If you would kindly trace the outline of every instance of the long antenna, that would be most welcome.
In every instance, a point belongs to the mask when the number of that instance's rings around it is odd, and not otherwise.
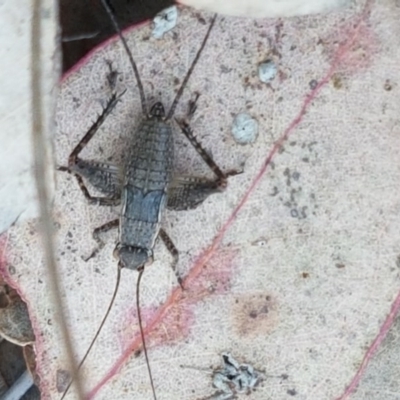
[[[110,18],[114,28],[120,38],[129,58],[131,65],[132,66],[137,83],[140,95],[142,110],[143,114],[147,116],[146,100],[143,87],[138,70],[138,69],[134,60],[131,52],[122,33],[118,23],[113,12],[108,0],[102,0],[102,3],[106,11]]]
[[[187,83],[194,69],[207,42],[208,38],[216,20],[217,14],[214,14],[211,22],[207,32],[204,38],[200,48],[197,53],[184,79],[177,93],[169,111],[166,117],[168,121],[173,115]]]
[[[136,299],[136,303],[138,318],[138,320],[143,348],[145,356],[148,372],[149,377],[153,394],[153,396],[154,400],[157,400],[154,384],[151,370],[148,356],[147,349],[145,341],[145,337],[143,328],[141,315],[140,308],[140,295],[139,297],[140,282],[144,271],[144,267],[143,267],[139,270],[138,280],[137,278]]]
[[[110,302],[106,312],[94,337],[84,356],[78,365],[76,372],[78,372],[88,356],[103,327],[106,321],[114,303],[118,290],[120,282],[121,272],[121,268],[122,267],[118,266],[117,278],[115,286],[113,295]],[[66,395],[67,394],[70,387],[73,382],[73,379],[72,379],[65,390],[61,398],[61,400],[63,400]]]

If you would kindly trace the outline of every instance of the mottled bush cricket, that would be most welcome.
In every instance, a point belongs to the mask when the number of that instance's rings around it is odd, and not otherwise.
[[[124,165],[119,167],[106,163],[82,160],[79,155],[115,107],[123,93],[119,95],[113,94],[100,116],[71,153],[68,160],[68,166],[59,169],[72,173],[77,179],[80,189],[90,204],[113,206],[121,206],[119,218],[109,222],[94,230],[93,235],[98,245],[88,259],[94,256],[104,245],[100,238],[101,233],[117,227],[119,231],[118,241],[113,254],[118,259],[118,274],[113,296],[103,319],[79,367],[83,364],[101,331],[115,300],[119,285],[122,267],[138,271],[136,294],[136,303],[139,327],[149,376],[154,399],[156,394],[148,358],[140,312],[139,289],[144,267],[151,264],[153,260],[153,251],[156,239],[160,237],[173,257],[172,267],[182,288],[182,282],[176,271],[179,253],[169,236],[161,226],[161,218],[166,208],[176,211],[194,209],[213,193],[222,192],[227,186],[228,176],[236,174],[236,171],[222,172],[194,136],[188,121],[195,111],[197,98],[190,105],[187,119],[174,119],[178,126],[216,176],[215,180],[201,177],[186,177],[174,176],[173,166],[174,154],[173,135],[173,116],[184,89],[205,46],[216,19],[216,14],[213,18],[201,45],[167,113],[161,102],[156,102],[148,113],[144,91],[136,64],[107,0],[101,0],[126,51],[133,69],[140,95],[142,111],[142,120],[131,146],[128,150]],[[92,197],[85,184],[84,179],[106,196],[107,197]],[[63,396],[67,393],[69,385]]]

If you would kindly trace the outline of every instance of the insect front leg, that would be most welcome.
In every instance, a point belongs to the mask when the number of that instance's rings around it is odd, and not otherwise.
[[[119,219],[115,219],[115,220],[110,221],[97,228],[93,231],[93,238],[97,243],[98,245],[92,252],[89,256],[84,258],[82,257],[84,261],[87,261],[92,258],[95,257],[104,246],[105,244],[103,240],[101,239],[100,234],[104,233],[119,226]]]
[[[166,247],[172,256],[173,257],[173,261],[171,267],[173,270],[176,276],[178,282],[182,289],[183,289],[182,283],[182,279],[177,271],[177,266],[179,259],[179,252],[169,236],[166,232],[166,231],[161,228],[159,232],[159,235],[163,242]]]

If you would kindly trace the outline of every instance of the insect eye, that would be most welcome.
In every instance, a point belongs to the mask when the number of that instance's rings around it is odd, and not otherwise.
[[[113,254],[114,258],[118,260],[120,259],[120,249],[118,246],[114,248]]]
[[[148,266],[152,264],[154,260],[153,256],[150,256],[147,260],[144,266]]]

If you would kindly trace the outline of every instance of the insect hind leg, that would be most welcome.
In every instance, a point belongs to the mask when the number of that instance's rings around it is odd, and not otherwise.
[[[76,164],[79,153],[80,153],[93,137],[108,116],[112,111],[126,90],[119,95],[115,93],[110,98],[102,112],[94,123],[88,131],[77,145],[71,153],[68,160],[68,166],[70,167]]]
[[[175,119],[182,132],[193,146],[204,161],[214,173],[217,176],[217,180],[211,181],[213,185],[217,185],[220,190],[224,190],[227,185],[227,177],[232,176],[242,173],[242,171],[232,170],[225,173],[222,171],[212,158],[206,151],[199,142],[194,135],[192,130],[187,120],[181,120]]]
[[[196,103],[200,94],[196,93],[195,98],[189,102],[189,106],[187,118],[181,120],[175,119],[183,133],[215,175],[216,179],[210,179],[202,177],[197,177],[185,176],[175,178],[171,184],[168,191],[168,201],[167,205],[168,209],[177,211],[194,209],[212,194],[224,191],[227,186],[229,176],[233,176],[242,173],[242,170],[232,170],[225,172],[222,171],[212,158],[201,145],[194,135],[188,121],[193,115],[196,109]]]
[[[75,167],[79,162],[79,155],[80,153],[93,137],[115,106],[125,92],[124,90],[119,96],[115,92],[111,97],[103,111],[88,131],[80,141],[71,153],[68,160],[68,167],[59,167],[58,170],[70,172],[74,175],[83,194],[90,204],[93,204],[109,206],[115,206],[120,204],[120,196],[116,195],[109,198],[105,197],[97,197],[90,195],[90,194],[81,176],[74,172]]]
[[[195,92],[194,99],[191,99],[188,104],[188,108],[187,117],[186,116],[187,121],[190,121],[197,109],[197,102],[199,98],[200,94],[197,92]]]

